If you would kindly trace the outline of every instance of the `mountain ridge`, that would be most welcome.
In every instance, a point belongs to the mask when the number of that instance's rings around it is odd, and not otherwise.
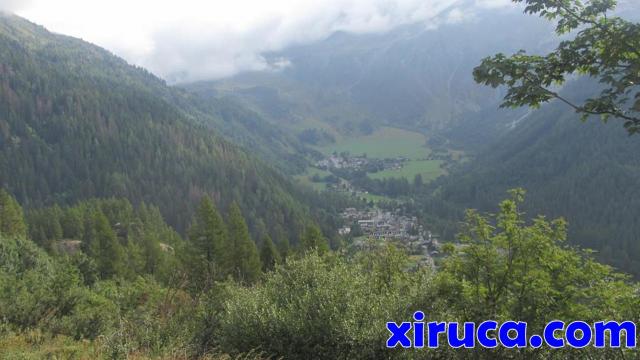
[[[147,202],[159,206],[170,224],[182,231],[186,228],[195,202],[205,194],[212,195],[223,208],[233,201],[239,202],[255,235],[266,227],[274,238],[287,237],[292,243],[296,241],[304,226],[311,218],[310,202],[322,201],[315,195],[297,188],[285,176],[222,137],[215,127],[215,121],[231,121],[216,118],[198,108],[186,92],[166,86],[165,82],[143,69],[132,66],[103,49],[74,38],[50,33],[42,27],[16,16],[2,16],[0,23],[0,184],[9,189],[25,207],[71,203],[84,198],[117,196],[129,198],[133,203]]]

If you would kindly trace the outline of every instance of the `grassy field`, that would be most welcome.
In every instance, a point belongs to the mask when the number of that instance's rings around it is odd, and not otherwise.
[[[392,198],[385,196],[368,193],[364,194],[365,193],[361,193],[357,195],[359,199],[360,198],[363,199],[369,202],[377,203],[381,201],[389,201],[393,200]]]
[[[396,128],[382,127],[370,135],[353,138],[342,137],[338,139],[336,143],[318,149],[327,155],[336,152],[348,152],[353,155],[367,154],[368,158],[377,158],[382,159],[386,158],[403,157],[410,159],[400,170],[388,170],[368,175],[373,179],[398,178],[404,177],[412,181],[417,174],[421,174],[425,182],[431,181],[444,173],[440,166],[443,161],[435,160],[424,160],[430,153],[430,149],[425,146],[426,138],[423,134]]]
[[[330,172],[316,168],[312,167],[308,167],[304,173],[295,177],[296,181],[304,185],[312,187],[315,191],[321,191],[326,190],[326,183],[322,182],[314,182],[310,179],[316,174],[323,178],[331,174]]]
[[[442,160],[426,160],[430,153],[430,149],[425,146],[426,138],[423,134],[396,128],[382,127],[370,135],[348,138],[338,136],[336,143],[316,148],[327,155],[337,152],[347,152],[354,156],[368,155],[367,157],[380,159],[402,157],[409,159],[400,170],[389,170],[368,174],[371,179],[404,178],[412,182],[417,174],[421,174],[425,183],[433,180],[446,172],[441,168]],[[310,180],[316,174],[323,178],[332,173],[312,167],[308,167],[307,171],[295,178],[299,183],[309,186],[318,191],[327,190],[324,182],[316,183]],[[391,200],[387,197],[370,194],[358,193],[358,197],[375,202]]]
[[[398,178],[403,177],[411,181],[412,181],[417,174],[421,174],[424,182],[426,183],[435,179],[444,173],[440,166],[443,161],[437,160],[411,160],[405,164],[400,170],[387,170],[367,175],[374,179]]]
[[[317,191],[323,191],[327,189],[325,182],[314,182],[310,179],[316,174],[323,178],[331,174],[330,172],[313,167],[309,167],[304,173],[295,177],[295,178],[299,183],[312,188]],[[392,200],[391,198],[384,196],[367,193],[358,193],[356,196],[361,199],[368,201],[372,201],[376,203],[380,201],[388,201]]]
[[[430,151],[425,145],[426,140],[425,136],[419,133],[390,127],[382,127],[370,135],[356,137],[352,138],[342,137],[337,139],[336,143],[319,148],[320,151],[328,155],[334,152],[348,152],[353,155],[358,155],[367,154],[368,157],[380,159],[398,157],[402,156],[411,159],[424,159],[429,155]]]

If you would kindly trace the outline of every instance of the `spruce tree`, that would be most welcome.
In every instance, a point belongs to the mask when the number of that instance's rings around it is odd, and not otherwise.
[[[68,208],[64,210],[60,220],[60,222],[62,229],[63,238],[70,239],[77,239],[81,238],[83,231],[83,222],[82,213],[79,209],[74,207],[75,208]]]
[[[324,254],[329,250],[329,246],[327,240],[323,235],[320,229],[315,225],[309,225],[305,230],[304,237],[303,235],[302,241],[303,251],[315,250],[320,254]]]
[[[191,251],[186,260],[191,279],[196,288],[208,288],[216,278],[221,278],[226,272],[224,261],[227,244],[227,232],[222,218],[213,203],[209,197],[204,197],[198,207],[188,234],[192,246]]]
[[[291,252],[291,249],[289,239],[286,237],[282,237],[277,243],[277,248],[282,262],[284,263]]]
[[[262,263],[262,270],[266,272],[266,271],[270,271],[274,269],[276,264],[280,262],[280,256],[270,236],[266,235],[264,238],[263,243],[260,254],[260,258]]]
[[[93,208],[85,226],[85,234],[83,238],[83,251],[95,260],[100,277],[104,279],[115,277],[123,273],[125,256],[124,251],[111,227],[107,218],[102,211]]]
[[[0,235],[4,235],[10,237],[26,237],[26,230],[27,230],[22,209],[16,200],[7,192],[3,189],[0,189]]]
[[[286,260],[291,251],[289,238],[287,233],[280,224],[275,224],[274,229],[272,234],[274,235],[275,243],[282,262]]]
[[[251,283],[258,279],[261,269],[261,264],[256,245],[250,238],[248,228],[238,205],[234,202],[230,207],[228,220],[229,236],[230,243],[228,256],[227,258],[230,270],[234,278],[247,283]]]
[[[142,253],[143,261],[143,266],[144,272],[150,274],[154,274],[158,271],[161,264],[163,258],[163,254],[162,249],[158,240],[154,234],[149,232],[145,232],[141,234],[140,245]]]

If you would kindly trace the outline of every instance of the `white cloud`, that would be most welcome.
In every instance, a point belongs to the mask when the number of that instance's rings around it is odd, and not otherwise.
[[[0,0],[0,11],[12,13],[19,10],[23,9],[29,6],[32,3],[28,0]]]
[[[490,9],[501,8],[511,6],[513,6],[513,1],[511,0],[476,0],[475,3],[476,6],[481,8]]]
[[[277,64],[268,64],[261,54],[282,49],[287,46],[321,39],[338,30],[360,33],[384,31],[399,25],[421,21],[434,24],[460,22],[473,13],[473,8],[492,8],[508,0],[272,0],[212,0],[208,1],[188,0],[175,1],[149,0],[121,0],[101,1],[79,0],[31,0],[26,4],[20,0],[0,1],[0,9],[13,11],[56,32],[79,37],[107,48],[131,62],[144,67],[169,80],[189,81],[223,77],[243,71],[288,66],[285,58]]]
[[[446,16],[446,23],[451,24],[456,24],[466,20],[469,17],[474,15],[475,14],[466,13],[462,11],[462,10],[458,8],[454,8],[453,10],[449,11],[447,15]]]

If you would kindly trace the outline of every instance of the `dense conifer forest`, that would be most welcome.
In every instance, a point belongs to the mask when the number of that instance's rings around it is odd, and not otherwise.
[[[14,16],[2,16],[0,37],[0,60],[2,64],[2,90],[0,94],[0,183],[27,208],[69,204],[82,199],[113,196],[125,198],[135,204],[145,203],[157,205],[169,223],[180,232],[185,232],[195,203],[205,195],[213,197],[224,209],[237,200],[250,222],[251,232],[257,236],[269,235],[274,239],[296,243],[304,225],[319,220],[327,232],[332,229],[330,213],[336,201],[296,188],[280,172],[265,164],[260,156],[253,156],[224,138],[215,130],[215,115],[201,115],[185,94],[166,86],[164,82],[142,69],[132,67],[104,50],[75,39],[53,34],[36,25]],[[226,104],[219,110],[235,120],[232,104]]]

